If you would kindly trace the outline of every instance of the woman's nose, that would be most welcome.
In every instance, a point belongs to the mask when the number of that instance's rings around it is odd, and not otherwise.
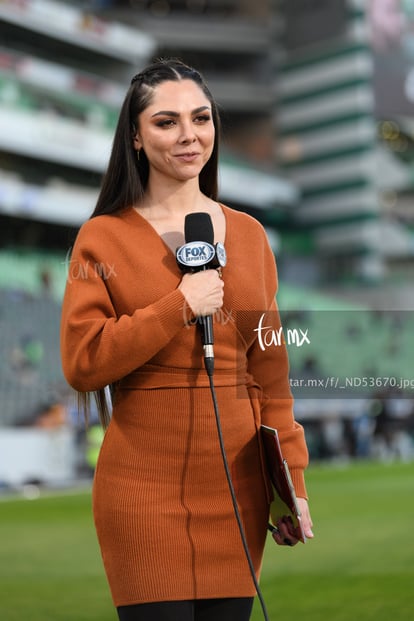
[[[180,142],[185,143],[190,143],[194,141],[196,137],[192,123],[183,123],[182,126],[180,137]]]

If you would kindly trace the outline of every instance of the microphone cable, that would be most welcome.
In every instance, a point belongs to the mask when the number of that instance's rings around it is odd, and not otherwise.
[[[235,515],[242,542],[243,547],[248,564],[251,576],[258,596],[265,621],[270,621],[268,615],[264,598],[259,585],[250,553],[237,501],[226,453],[223,436],[217,399],[213,377],[213,367],[210,361],[205,358],[205,365],[208,377],[213,404],[216,423],[219,442],[222,459]]]

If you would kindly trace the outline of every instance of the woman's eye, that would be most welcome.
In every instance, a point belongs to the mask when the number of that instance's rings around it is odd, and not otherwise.
[[[209,121],[210,121],[211,118],[210,115],[206,114],[202,115],[200,115],[195,118],[195,121],[199,123],[205,123]]]
[[[166,119],[159,121],[157,124],[158,127],[165,127],[167,128],[172,126],[175,124],[174,120],[170,119]]]

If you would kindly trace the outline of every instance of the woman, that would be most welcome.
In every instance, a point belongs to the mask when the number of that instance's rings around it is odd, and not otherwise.
[[[159,619],[248,621],[255,589],[243,549],[223,465],[207,374],[204,369],[202,344],[195,317],[214,315],[215,365],[214,381],[228,462],[254,569],[259,576],[269,512],[269,486],[262,464],[257,430],[262,423],[277,427],[301,505],[306,536],[312,537],[303,473],[308,461],[302,426],[294,422],[285,348],[257,346],[257,320],[264,311],[277,320],[275,262],[262,227],[255,219],[217,203],[219,119],[216,105],[199,72],[174,59],[156,62],[133,78],[120,114],[109,165],[92,218],[82,226],[74,246],[63,306],[61,337],[63,368],[70,385],[82,393],[97,392],[104,427],[109,423],[102,389],[112,386],[113,410],[96,468],[93,492],[94,519],[110,588],[120,621]],[[182,274],[174,251],[184,243],[184,217],[197,211],[210,215],[216,240],[225,244],[229,262],[221,274],[215,269]],[[280,545],[297,543],[294,532],[283,522],[274,538]]]

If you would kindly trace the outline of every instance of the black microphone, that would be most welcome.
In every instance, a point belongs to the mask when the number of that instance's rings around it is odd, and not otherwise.
[[[214,268],[225,265],[226,261],[224,246],[220,243],[214,246],[214,232],[210,214],[203,212],[189,213],[185,218],[185,224],[184,228],[185,238],[185,244],[177,249],[176,258],[181,269],[194,272]],[[196,319],[201,328],[204,353],[204,360],[207,373],[212,376],[214,369],[214,350],[213,321],[212,315],[200,316]]]
[[[208,258],[208,251],[214,242],[214,231],[211,218],[208,213],[200,212],[189,214],[185,217],[184,231],[186,244],[203,242],[210,246],[201,245],[197,254],[204,254]],[[202,342],[204,353],[204,362],[208,374],[212,375],[214,371],[214,346],[213,323],[212,315],[198,316],[198,321],[201,328],[202,336]],[[197,271],[207,269],[208,263],[194,269]]]

